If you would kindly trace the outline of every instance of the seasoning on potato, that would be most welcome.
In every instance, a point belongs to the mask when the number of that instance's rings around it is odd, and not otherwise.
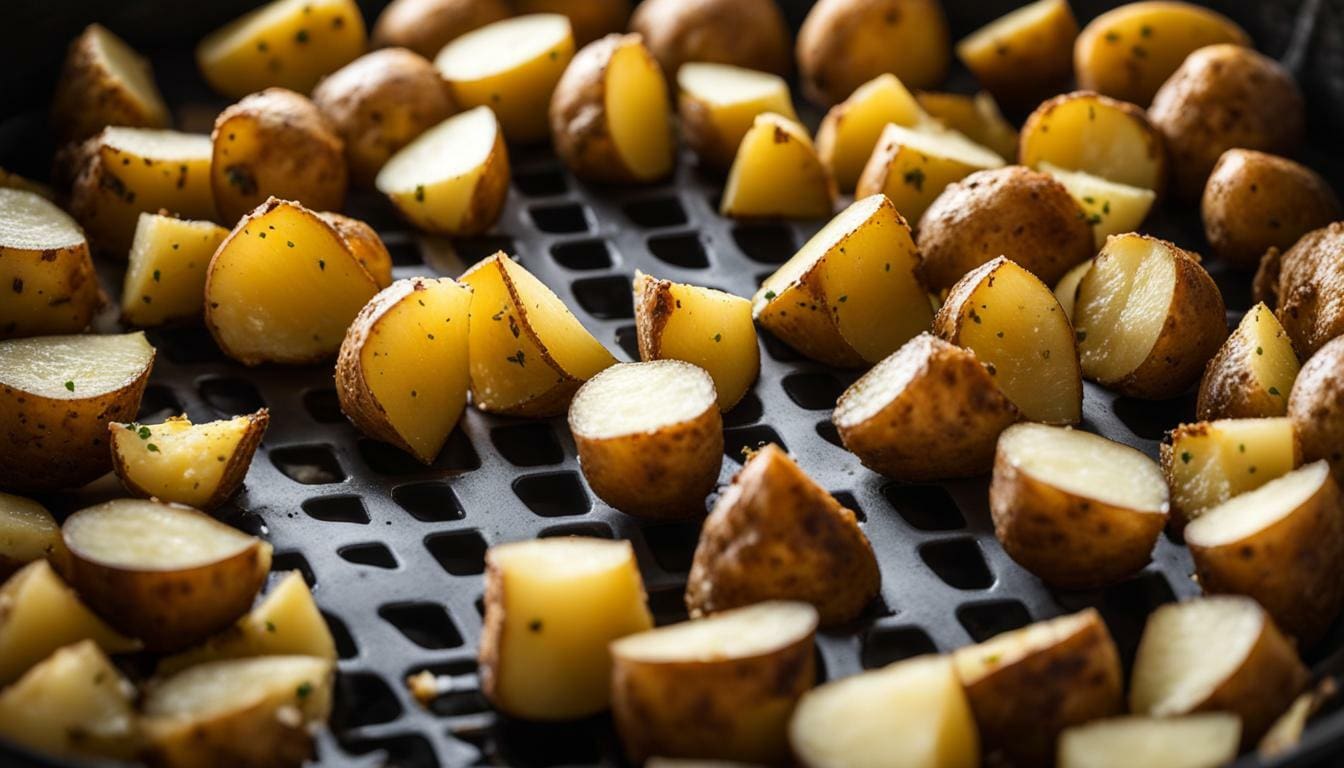
[[[993,151],[977,144],[956,131],[926,124],[916,131],[890,122],[884,128],[856,183],[855,194],[856,199],[882,193],[889,198],[905,218],[916,222],[949,185],[977,171],[1003,167],[1004,160]]]
[[[1329,461],[1336,481],[1344,481],[1344,452],[1341,448],[1344,443],[1344,390],[1339,386],[1344,377],[1344,342],[1337,339],[1319,349],[1303,367],[1292,387],[1288,400],[1288,412],[1297,435],[1301,441],[1303,454],[1308,461],[1324,459]]]
[[[774,0],[643,0],[637,6],[630,20],[630,31],[641,35],[669,77],[675,76],[682,65],[691,62],[705,62],[731,65],[784,76],[791,71],[791,45],[789,28],[780,8]]]
[[[0,492],[0,580],[6,579],[29,562],[59,555],[61,544],[59,527],[52,515],[43,505],[34,500]]]
[[[1037,0],[1013,11],[980,28],[956,44],[956,54],[981,84],[1000,103],[1014,110],[1032,108],[1046,98],[1063,90],[1071,78],[1074,42],[1079,30],[1067,0]]]
[[[1171,509],[1173,522],[1178,530],[1207,510],[1237,495],[1254,489],[1293,470],[1302,463],[1302,452],[1291,420],[1284,417],[1272,418],[1239,418],[1183,424],[1171,431],[1160,447],[1161,464],[1171,492]]]
[[[946,127],[960,133],[997,154],[1006,161],[1012,162],[1016,159],[1019,141],[1018,130],[1005,119],[993,97],[982,91],[972,96],[963,94],[931,91],[921,91],[916,94],[917,103],[928,115]]]
[[[1274,314],[1262,303],[1258,303],[1245,314],[1235,330],[1207,365],[1200,384],[1196,412],[1200,420],[1249,418],[1283,416],[1288,412],[1289,396],[1299,372],[1299,363],[1286,332]]]
[[[687,62],[677,72],[679,129],[683,142],[710,168],[724,170],[730,167],[740,144],[757,115],[767,112],[778,114],[791,120],[797,120],[787,83],[778,75],[722,64]]]
[[[1030,168],[1045,163],[1067,170],[1080,171],[1117,183],[1150,190],[1160,196],[1166,188],[1168,173],[1165,142],[1154,121],[1135,105],[1087,91],[1077,91],[1058,96],[1043,103],[1029,116],[1021,131],[1018,162]]]
[[[51,123],[61,141],[79,141],[91,136],[108,126],[167,128],[171,121],[171,116],[159,92],[150,62],[101,24],[89,24],[69,45],[52,100]]]
[[[122,289],[121,316],[124,322],[137,327],[151,327],[200,317],[203,311],[205,286],[208,267],[218,246],[230,231],[209,221],[181,219],[161,213],[140,213],[136,228]]]
[[[86,329],[103,302],[85,235],[74,219],[48,200],[35,193],[16,189],[0,188],[0,288],[5,298],[0,304],[0,339],[59,333],[77,333]]]
[[[1082,209],[1094,235],[1096,249],[1101,249],[1110,236],[1138,231],[1155,202],[1156,194],[1153,190],[1114,182],[1082,171],[1069,171],[1044,161],[1037,163],[1037,169],[1049,174],[1062,184]]]
[[[461,35],[491,23],[513,16],[515,3],[510,0],[393,0],[380,13],[372,28],[371,45],[376,48],[403,47],[431,60],[447,44]]]
[[[1276,249],[1267,250],[1255,279],[1256,299],[1274,304],[1276,316],[1289,337],[1300,359],[1309,359],[1328,342],[1344,333],[1344,304],[1327,298],[1339,295],[1344,281],[1344,222],[1334,222],[1301,237],[1291,248],[1281,253]]]
[[[746,219],[757,218],[813,219],[828,217],[833,213],[837,192],[835,182],[821,160],[805,128],[794,120],[774,113],[766,112],[757,115],[737,149],[722,196],[718,212],[725,217]]]
[[[1069,728],[1059,738],[1057,768],[1128,768],[1136,764],[1149,768],[1190,768],[1194,766],[1216,766],[1230,764],[1238,755],[1241,733],[1240,717],[1229,713],[1203,713],[1176,717],[1127,716],[1102,719]]]
[[[230,498],[241,486],[269,422],[269,411],[263,408],[255,413],[220,421],[193,424],[185,415],[171,418],[163,424],[119,423],[109,424],[114,470],[129,493],[136,496],[187,505],[206,510],[218,507]]]
[[[937,0],[821,0],[811,7],[798,33],[796,55],[803,92],[811,101],[827,106],[843,100],[862,84],[884,73],[891,73],[912,88],[929,88],[942,84],[951,60],[949,33],[941,5]]]
[[[927,117],[917,100],[893,74],[885,73],[860,86],[847,99],[830,108],[818,129],[816,143],[818,154],[835,179],[840,190],[846,192],[853,190],[886,125],[892,123],[907,127],[915,127]]]

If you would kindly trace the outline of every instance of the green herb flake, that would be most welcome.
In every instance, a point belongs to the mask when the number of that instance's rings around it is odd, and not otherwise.
[[[919,167],[906,172],[903,176],[903,182],[907,185],[914,187],[918,191],[922,191],[923,184],[926,178],[924,173]]]
[[[75,390],[75,383],[71,380],[67,380],[64,384],[64,386],[67,391],[74,392]]]
[[[156,453],[161,452],[159,448],[156,444],[152,443],[147,443],[146,448],[148,452]]]
[[[320,270],[323,271],[325,270],[325,261],[320,259],[318,261],[318,265]]]
[[[417,185],[414,192],[414,197],[417,202],[424,202],[425,198],[425,190],[423,185]]]
[[[153,281],[157,283],[161,281],[161,274],[160,270],[155,269],[152,276]]]
[[[1256,355],[1261,356],[1263,355],[1263,350],[1261,346],[1257,346],[1255,352]]]
[[[268,233],[264,232],[259,232],[258,234],[259,238],[264,239],[266,239]]]
[[[296,688],[296,695],[301,700],[305,699],[312,693],[313,687],[311,683],[305,681]]]
[[[1240,443],[1238,447],[1239,452],[1241,453],[1245,453],[1246,451],[1246,447],[1244,443]]]
[[[1275,387],[1271,386],[1268,390],[1269,394],[1276,397],[1280,397],[1281,395],[1280,391]]]
[[[721,342],[722,337],[722,333],[716,333],[713,338],[713,339],[716,343]]]
[[[306,44],[309,40],[309,32],[305,29],[300,29],[295,36],[295,41],[300,44]]]
[[[290,248],[294,248],[295,246],[294,242],[292,241],[287,241],[287,246]]]
[[[847,295],[843,295],[838,298],[838,303],[843,303],[847,302],[848,297]]]
[[[265,626],[267,633],[274,633],[277,631],[274,623],[270,621],[266,621]]]
[[[1145,24],[1141,26],[1140,30],[1140,34],[1142,38],[1147,38],[1151,37],[1153,30],[1151,26]]]
[[[140,426],[137,432],[138,437],[143,440],[146,440],[153,435],[152,434],[150,428],[146,426]]]
[[[777,294],[772,290],[767,290],[764,295],[764,299],[768,301],[776,298]]]
[[[1193,458],[1193,454],[1188,451],[1184,451],[1181,455],[1181,459],[1184,464],[1188,464]]]

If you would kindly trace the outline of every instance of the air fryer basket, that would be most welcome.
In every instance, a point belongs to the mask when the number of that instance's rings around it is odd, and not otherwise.
[[[336,713],[318,742],[320,765],[623,765],[608,717],[554,727],[523,723],[494,715],[477,689],[475,651],[481,628],[483,554],[489,545],[532,537],[574,534],[626,538],[634,544],[659,624],[685,619],[681,593],[699,530],[696,523],[647,523],[607,508],[586,488],[564,420],[534,421],[492,417],[470,408],[437,462],[430,468],[355,431],[338,410],[330,366],[245,368],[225,358],[202,328],[150,332],[160,353],[140,418],[151,422],[182,411],[201,421],[270,407],[272,422],[241,492],[219,516],[274,543],[274,570],[302,570],[336,637],[341,656]],[[762,371],[755,389],[726,418],[726,453],[721,484],[740,466],[742,449],[773,441],[787,447],[812,476],[858,513],[882,566],[882,596],[853,625],[817,636],[820,675],[829,680],[921,653],[949,650],[1037,620],[1094,605],[1102,612],[1128,664],[1147,614],[1157,604],[1198,594],[1188,552],[1163,536],[1148,569],[1122,584],[1090,592],[1052,591],[1008,559],[992,535],[984,479],[931,485],[902,485],[870,473],[839,445],[828,411],[856,374],[825,369],[763,334]],[[379,230],[393,255],[396,278],[429,273],[455,276],[476,260],[502,248],[557,292],[590,330],[623,358],[637,359],[629,280],[635,270],[749,296],[821,223],[743,224],[716,215],[723,180],[701,172],[686,153],[672,181],[641,188],[595,188],[578,181],[545,149],[511,148],[514,171],[507,209],[491,235],[452,242],[415,235],[379,199],[355,196],[349,209]],[[239,0],[198,4],[9,0],[0,11],[12,65],[1,74],[0,165],[44,177],[52,149],[45,127],[46,100],[65,44],[84,24],[98,19],[152,56],[162,88],[185,130],[205,131],[223,102],[203,89],[189,49],[204,32],[256,2]],[[1307,91],[1318,149],[1344,124],[1344,0],[1229,0],[1213,4],[1249,29],[1261,49],[1289,63]],[[1193,396],[1158,404],[1120,397],[1088,384],[1082,426],[1155,455],[1164,430],[1193,417]],[[1272,765],[1332,765],[1344,760],[1344,710],[1333,708],[1311,723],[1299,749]],[[948,2],[954,36],[959,36],[1019,3],[1010,0]],[[1159,210],[1146,228],[1195,251],[1205,248],[1197,217],[1173,217]],[[1319,675],[1344,671],[1344,630],[1337,626],[1309,660]],[[1220,273],[1212,263],[1235,322],[1249,303],[1249,276]],[[439,676],[443,693],[425,709],[409,695],[404,678],[423,669]],[[61,514],[120,490],[103,480],[92,489],[43,499]],[[1306,159],[1344,189],[1343,157],[1308,147]],[[54,765],[50,761],[0,743],[0,765]],[[1074,1],[1083,22],[1114,3]],[[809,3],[783,2],[796,29]],[[974,83],[961,71],[951,86],[969,92]],[[104,280],[119,286],[117,267],[104,264]],[[383,3],[362,3],[370,21]]]

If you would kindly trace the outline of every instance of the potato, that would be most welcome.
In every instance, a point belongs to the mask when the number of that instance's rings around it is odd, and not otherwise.
[[[206,81],[217,93],[236,99],[273,86],[308,94],[324,75],[332,73],[364,53],[366,45],[365,25],[355,0],[273,0],[207,35],[196,47],[197,66]]]
[[[917,103],[927,114],[949,129],[959,132],[1010,162],[1016,159],[1019,137],[1016,128],[1003,117],[997,104],[989,93],[981,92],[971,96],[954,93],[923,91],[916,94]]]
[[[984,751],[1000,753],[1015,765],[1050,765],[1059,733],[1073,726],[1121,713],[1124,709],[1124,675],[1116,646],[1099,613],[1092,607],[1084,611],[1004,633],[980,644],[960,648],[952,656],[978,726]]]
[[[0,341],[0,430],[6,450],[0,452],[0,488],[21,491],[52,490],[82,486],[112,469],[107,442],[107,426],[110,422],[131,420],[136,415],[156,354],[140,332],[122,335],[51,336]]]
[[[608,34],[623,31],[631,14],[631,0],[514,0],[513,5],[519,14],[554,13],[565,15],[570,21],[576,43],[582,46]]]
[[[530,14],[494,22],[456,37],[436,55],[435,65],[449,85],[455,102],[462,109],[488,105],[495,113],[506,137],[512,142],[538,142],[549,136],[548,106],[564,71],[574,56],[575,44],[568,18],[557,14]]]
[[[1201,198],[1201,216],[1206,237],[1217,257],[1236,267],[1248,270],[1257,266],[1261,257],[1270,247],[1287,250],[1302,236],[1344,216],[1340,201],[1327,180],[1309,168],[1288,159],[1247,149],[1233,148],[1223,153],[1214,166]]]
[[[1338,685],[1334,677],[1322,677],[1313,688],[1299,695],[1290,706],[1274,723],[1260,740],[1256,747],[1257,756],[1263,760],[1286,754],[1295,749],[1300,743],[1308,721],[1318,713],[1323,706],[1338,694]]]
[[[229,626],[247,611],[266,577],[271,561],[271,546],[188,507],[141,500],[119,499],[80,510],[67,519],[61,532],[69,554],[67,570],[70,581],[95,610],[117,629],[142,640],[149,650],[170,651],[186,648]]]
[[[575,392],[581,384],[617,361],[609,351],[588,332],[563,303],[548,287],[500,251],[468,269],[459,279],[474,290],[468,343],[472,402],[483,411],[519,416],[545,417],[565,413]]]
[[[1275,304],[1277,317],[1301,359],[1309,359],[1330,340],[1344,334],[1344,304],[1335,299],[1344,289],[1344,222],[1336,222],[1303,235],[1290,249],[1281,253],[1275,248],[1266,253],[1255,278],[1256,300]]]
[[[480,106],[449,118],[424,133],[392,157],[378,174],[375,184],[412,225],[429,232],[448,235],[480,234],[495,224],[506,201],[510,176],[509,157],[499,124],[489,107]]]
[[[0,187],[0,292],[6,297],[0,304],[0,339],[55,333],[73,333],[85,330],[103,302],[86,239],[78,224],[57,206],[35,193]]]
[[[750,300],[713,289],[652,278],[636,270],[633,285],[636,327],[640,358],[645,361],[664,359],[683,360],[701,367],[712,377],[720,410],[726,413],[737,404],[757,379],[760,367],[760,354]]]
[[[1193,557],[1198,579],[1205,592],[1243,594],[1256,599],[1273,617],[1277,625],[1296,638],[1299,647],[1309,649],[1332,623],[1344,602],[1344,580],[1339,577],[1338,566],[1344,559],[1344,518],[1339,514],[1340,492],[1325,461],[1316,461],[1205,511],[1185,528],[1185,539]]]
[[[185,415],[168,419],[165,423],[154,425],[111,423],[109,427],[114,470],[129,494],[135,496],[182,504],[208,510],[220,506],[232,496],[242,484],[269,422],[269,411],[263,408],[257,412],[224,420],[193,425]]]
[[[690,62],[706,62],[732,65],[784,76],[790,73],[790,32],[782,12],[774,0],[643,0],[636,8],[630,20],[630,31],[641,35],[669,77],[674,76],[683,64]]]
[[[448,278],[415,278],[400,280],[371,299],[351,325],[342,344],[336,368],[337,392],[343,413],[365,434],[400,448],[427,465],[432,464],[465,409],[469,381],[468,328],[472,290]]]
[[[1305,106],[1292,74],[1275,60],[1236,44],[1210,45],[1191,53],[1155,94],[1147,115],[1153,126],[1162,134],[1171,158],[1175,193],[1184,200],[1198,200],[1219,157],[1227,150],[1236,147],[1288,155],[1300,145],[1305,134]]]
[[[991,470],[996,442],[1001,432],[1020,418],[1019,411],[999,388],[974,353],[923,332],[876,365],[840,395],[831,417],[845,448],[855,454],[864,465],[877,472],[902,481],[915,482],[972,476]]]
[[[334,665],[330,660],[306,656],[271,656],[205,663],[151,684],[144,699],[142,720],[150,764],[172,768],[205,768],[218,765],[243,765],[270,768],[299,765],[313,756],[313,731],[327,720],[331,712]]]
[[[1344,454],[1341,450],[1341,444],[1344,440],[1344,391],[1338,386],[1344,371],[1344,342],[1336,340],[1325,345],[1310,358],[1292,386],[1288,400],[1288,413],[1301,444],[1304,456],[1310,461],[1324,459],[1330,462],[1332,472],[1337,482],[1344,481]]]
[[[1022,166],[1037,167],[1044,162],[1067,170],[1080,171],[1120,184],[1151,190],[1159,196],[1165,191],[1168,175],[1167,154],[1163,136],[1141,109],[1132,104],[1087,91],[1077,91],[1058,96],[1043,103],[1029,116],[1021,131],[1018,157]]]
[[[1200,385],[1196,411],[1201,420],[1283,416],[1288,412],[1289,398],[1285,393],[1290,393],[1299,372],[1299,364],[1288,336],[1276,317],[1263,303],[1259,303],[1244,315],[1237,328],[1228,338],[1206,367]]]
[[[875,768],[892,765],[914,768],[973,768],[980,765],[980,741],[972,711],[950,657],[926,655],[894,663],[883,668],[828,683],[803,696],[789,724],[789,740],[796,759],[807,768]]]
[[[1185,2],[1149,1],[1127,3],[1098,16],[1085,27],[1074,45],[1074,67],[1079,87],[1143,106],[1148,105],[1160,87],[1192,52],[1207,45],[1227,43],[1249,46],[1252,42],[1246,32],[1226,17],[1212,10]]]
[[[920,260],[908,225],[889,200],[879,194],[859,199],[824,226],[791,259],[765,280],[753,299],[753,315],[762,327],[810,358],[838,367],[856,367],[879,361],[929,326],[933,312],[916,272]]]
[[[726,169],[730,167],[743,137],[747,134],[756,116],[768,112],[778,114],[791,120],[797,120],[787,83],[777,75],[722,64],[688,62],[677,71],[678,109],[681,138],[703,163],[713,169]]]
[[[798,33],[796,52],[803,92],[809,99],[822,105],[829,105],[843,100],[862,84],[883,73],[892,73],[907,85],[916,88],[928,88],[941,84],[948,70],[951,56],[949,34],[940,3],[935,0],[822,0],[812,6]]]
[[[550,102],[549,115],[552,144],[559,158],[577,177],[593,182],[623,184],[651,182],[666,177],[675,165],[676,146],[666,82],[658,63],[637,35],[612,34],[583,47],[566,68]]]
[[[1124,395],[1148,399],[1164,399],[1178,396],[1199,379],[1205,367],[1228,336],[1223,301],[1218,287],[1198,261],[1198,257],[1168,242],[1143,235],[1131,234],[1111,237],[1079,284],[1074,315],[1083,375]]]
[[[1079,30],[1067,0],[1037,0],[996,19],[958,42],[955,49],[957,56],[983,86],[1000,103],[1014,110],[1031,109],[1043,100],[1065,89],[1071,80],[1073,46]]]
[[[211,149],[208,137],[202,135],[134,128],[109,127],[85,143],[78,152],[78,168],[70,195],[69,210],[87,231],[95,249],[121,260],[131,247],[140,213],[164,210],[186,218],[211,220],[216,214],[211,187]]]
[[[837,192],[835,183],[819,157],[806,129],[795,121],[781,115],[767,112],[756,115],[750,129],[739,144],[723,193],[719,213],[730,218],[779,218],[814,219],[828,217],[833,213]]]
[[[1175,526],[1178,530],[1208,509],[1218,505],[1237,495],[1256,488],[1295,469],[1302,462],[1302,453],[1290,418],[1240,418],[1184,424],[1171,431],[1160,447],[1161,464],[1171,492],[1171,510]]]
[[[789,753],[785,730],[797,700],[815,683],[814,635],[818,622],[816,610],[806,603],[771,601],[633,635],[612,643],[612,709],[617,730],[630,761],[638,765],[651,756],[716,759],[773,764],[782,763]]]
[[[210,264],[205,289],[205,323],[222,351],[247,366],[265,362],[311,363],[334,355],[359,311],[378,292],[375,280],[363,269],[338,232],[321,217],[296,202],[271,198],[241,220],[220,246]]]
[[[391,156],[425,131],[446,119],[455,111],[450,91],[433,66],[427,59],[401,47],[367,53],[324,79],[313,92],[312,100],[344,142],[346,161],[351,181],[360,186],[371,186],[378,172]]]
[[[1001,168],[1005,163],[996,153],[975,143],[956,131],[927,126],[918,131],[888,123],[860,175],[855,190],[856,199],[881,193],[887,195],[906,219],[917,222],[926,210],[947,186],[979,170]]]
[[[318,212],[317,215],[330,225],[338,234],[359,263],[372,278],[381,290],[392,284],[392,258],[385,245],[372,227],[365,222],[332,212]]]
[[[818,154],[835,179],[840,190],[847,192],[853,190],[886,125],[890,123],[912,128],[928,118],[915,98],[893,74],[885,73],[858,87],[847,99],[830,108],[818,129],[816,143]]]
[[[48,757],[108,757],[127,760],[135,758],[138,747],[138,724],[134,706],[135,689],[111,663],[94,642],[85,640],[62,648],[30,670],[16,683],[0,692],[0,735],[9,741],[37,751]]]
[[[1137,650],[1130,693],[1132,712],[1155,716],[1169,716],[1200,712],[1230,712],[1242,718],[1242,745],[1254,744],[1307,684],[1308,673],[1291,641],[1284,637],[1268,614],[1253,600],[1238,596],[1217,596],[1160,606],[1149,616]]]
[[[167,128],[171,121],[171,116],[158,90],[149,61],[131,48],[120,38],[101,25],[95,23],[87,26],[69,46],[52,100],[51,122],[61,142],[82,140],[97,133],[108,125],[150,128]]]
[[[61,555],[61,539],[58,525],[49,511],[36,501],[15,495],[0,493],[0,579],[6,579],[29,562]]]
[[[1037,166],[1038,170],[1048,173],[1063,185],[1082,209],[1095,237],[1095,246],[1098,250],[1103,247],[1110,236],[1138,231],[1151,209],[1156,198],[1154,190],[1117,183],[1082,171],[1070,171],[1041,161]]]
[[[1092,262],[1090,259],[1075,266],[1060,279],[1053,291],[1056,298],[1059,302],[1066,315],[1072,323],[1073,319],[1078,286],[1092,266]]]
[[[56,192],[50,185],[33,180],[0,167],[0,188],[19,190],[36,194],[52,202],[56,201]]]
[[[280,88],[270,88],[247,96],[224,110],[216,118],[212,134],[211,186],[219,216],[226,223],[236,222],[270,197],[296,200],[315,210],[335,210],[342,207],[347,189],[347,171],[343,142],[313,103],[298,93]]]
[[[129,261],[123,284],[121,303],[121,320],[133,326],[148,327],[199,318],[203,311],[207,268],[217,248],[230,231],[209,221],[179,219],[167,214],[140,213],[129,255]]]
[[[1157,718],[1133,716],[1110,718],[1072,727],[1062,734],[1058,746],[1058,768],[1128,768],[1139,764],[1148,768],[1210,768],[1229,764],[1236,758],[1241,731],[1240,718],[1229,713],[1204,713],[1196,715]],[[1135,3],[1142,6],[1154,3]]]
[[[1028,271],[1008,259],[1000,257],[966,275],[952,289],[933,321],[933,333],[947,342],[971,349],[980,360],[1000,388],[1028,420],[1057,424],[1076,424],[1081,418],[1082,385],[1073,328],[1050,290]]]
[[[1046,285],[1054,285],[1072,268],[1095,255],[1094,235],[1081,209],[1065,186],[1048,175],[1016,165],[973,173],[958,182],[951,183],[924,212],[919,221],[920,272],[925,285],[934,292],[949,288],[966,274],[997,255],[1008,258],[1039,277]]]
[[[431,60],[446,44],[463,34],[513,15],[513,3],[508,0],[393,0],[380,13],[372,29],[371,43],[374,48],[403,47]]]
[[[607,645],[618,638],[650,629],[652,622],[634,552],[629,542],[579,537],[564,537],[511,543],[492,547],[486,553],[485,615],[479,649],[481,690],[499,712],[531,720],[571,720],[605,711],[614,692],[612,654]]]

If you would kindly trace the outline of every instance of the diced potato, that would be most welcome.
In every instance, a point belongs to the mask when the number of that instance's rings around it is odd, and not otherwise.
[[[0,296],[0,339],[55,333],[72,333],[84,331],[103,302],[85,236],[75,220],[48,200],[35,193],[16,189],[0,188]]]
[[[132,325],[144,327],[200,317],[203,307],[207,268],[216,250],[229,231],[209,221],[182,220],[166,214],[140,213],[123,285],[121,308],[123,320]]]
[[[1060,304],[1066,315],[1072,323],[1078,288],[1082,279],[1090,269],[1093,261],[1089,260],[1075,266],[1058,282],[1053,292]]]
[[[738,147],[721,200],[720,214],[734,218],[783,218],[812,219],[830,216],[833,211],[837,192],[834,181],[821,160],[805,128],[793,120],[778,114],[766,112],[757,115]]]
[[[0,492],[0,579],[5,579],[29,562],[60,555],[62,545],[59,527],[50,512],[38,502],[22,497]]]
[[[1179,717],[1149,717],[1131,716],[1100,720],[1068,729],[1060,737],[1057,768],[1129,768],[1140,765],[1150,768],[1215,768],[1229,764],[1236,758],[1241,732],[1240,718],[1228,713],[1206,713]]]
[[[317,215],[329,224],[338,233],[361,266],[368,272],[380,289],[385,288],[392,283],[392,261],[391,256],[385,245],[372,227],[362,221],[335,212],[318,212]]]
[[[915,98],[894,74],[885,73],[860,86],[844,101],[834,106],[828,111],[817,132],[816,143],[818,154],[835,179],[840,190],[846,192],[853,190],[886,125],[890,123],[913,128],[927,117]]]
[[[165,129],[170,123],[170,115],[155,83],[150,63],[118,37],[100,24],[89,24],[69,46],[52,100],[51,123],[62,141],[78,141],[93,135],[109,125]]]
[[[1016,158],[1019,140],[1017,129],[1003,117],[999,107],[991,95],[983,91],[971,96],[954,93],[924,91],[915,95],[921,108],[930,116],[948,128],[963,134],[973,141],[990,149],[1011,163]]]
[[[611,641],[653,626],[634,552],[629,542],[566,536],[493,546],[486,553],[485,615],[480,647],[481,690],[499,711],[532,720],[569,720],[605,711],[613,693]]]
[[[975,143],[956,131],[926,125],[919,131],[889,123],[884,129],[857,182],[855,197],[861,198],[880,193],[885,194],[907,220],[918,222],[925,211],[949,184],[958,181],[976,171],[1002,167],[1005,162],[996,153]]]
[[[269,422],[269,412],[264,408],[255,413],[224,420],[193,425],[185,414],[156,425],[109,423],[114,469],[129,494],[210,510],[226,502],[241,485]]]
[[[1289,398],[1300,369],[1292,343],[1276,316],[1262,302],[1253,307],[1243,317],[1237,328],[1227,339],[1206,367],[1200,385],[1196,411],[1200,419],[1270,417],[1287,415]]]
[[[793,120],[797,120],[787,83],[777,75],[724,64],[701,62],[687,62],[676,73],[679,92],[678,109],[682,138],[708,167],[725,170],[731,165],[739,145],[751,127],[756,116],[763,113],[774,113]]]
[[[1046,162],[1039,162],[1038,168],[1052,176],[1065,186],[1086,214],[1094,232],[1098,249],[1104,246],[1109,236],[1137,231],[1147,216],[1156,198],[1156,194],[1152,190],[1114,182],[1082,171],[1069,171]]]
[[[1091,92],[1077,91],[1058,96],[1040,105],[1028,118],[1022,129],[1019,150],[1019,162],[1031,168],[1045,162],[1067,170],[1082,171],[1109,181],[1162,193],[1167,183],[1167,153],[1161,134],[1152,126],[1142,110],[1134,105]]]
[[[1171,505],[1175,523],[1180,527],[1199,516],[1202,512],[1291,471],[1301,463],[1302,453],[1290,418],[1278,417],[1216,420],[1178,426],[1161,446],[1161,462],[1171,493]]]
[[[956,54],[986,90],[993,94],[996,100],[1013,109],[1028,109],[1063,89],[1071,80],[1073,48],[1078,26],[1067,0],[1037,0],[996,19],[960,41],[955,48]]]

